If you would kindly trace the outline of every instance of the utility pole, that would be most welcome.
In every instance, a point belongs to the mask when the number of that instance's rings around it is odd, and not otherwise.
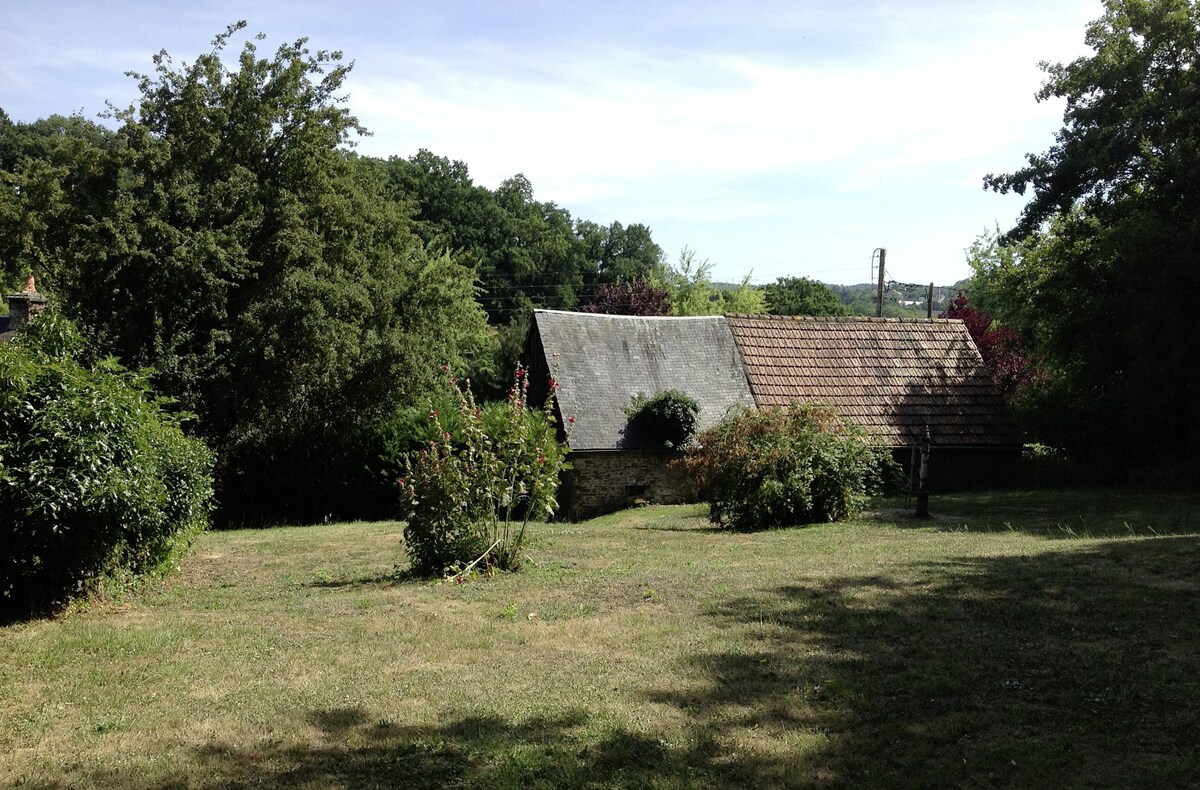
[[[882,317],[883,311],[883,302],[885,275],[885,267],[886,249],[879,247],[879,264],[878,287],[877,317]]]
[[[927,318],[932,320],[933,314],[933,306],[934,284],[931,282],[928,289],[927,300]]]

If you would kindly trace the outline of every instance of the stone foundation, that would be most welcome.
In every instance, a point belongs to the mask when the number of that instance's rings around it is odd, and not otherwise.
[[[676,452],[624,451],[598,452],[578,451],[570,454],[569,460],[573,468],[566,474],[560,496],[563,514],[572,521],[585,519],[644,503],[661,504],[676,504],[695,500],[694,486],[684,473],[667,468],[670,462],[680,456]]]

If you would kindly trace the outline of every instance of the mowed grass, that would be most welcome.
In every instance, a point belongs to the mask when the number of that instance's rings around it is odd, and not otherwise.
[[[981,494],[933,498],[934,521],[917,521],[892,508],[858,522],[744,535],[713,530],[698,507],[652,507],[578,524],[542,524],[533,531],[529,564],[521,573],[463,584],[405,580],[394,573],[405,561],[397,523],[354,524],[206,534],[175,577],[60,618],[0,629],[0,783],[33,787],[875,787],[1178,787],[1200,782],[1200,496],[1091,491]]]

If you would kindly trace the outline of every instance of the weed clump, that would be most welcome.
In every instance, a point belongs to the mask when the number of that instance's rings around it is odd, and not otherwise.
[[[450,572],[463,576],[478,569],[518,570],[528,520],[547,518],[557,510],[556,494],[560,473],[566,466],[567,447],[559,439],[550,400],[538,409],[527,408],[528,381],[526,372],[519,367],[506,401],[485,407],[478,406],[468,384],[451,379],[454,407],[452,414],[434,408],[426,415],[434,437],[404,459],[405,475],[397,480],[401,494],[400,517],[407,522],[404,534],[414,574],[437,575]]]

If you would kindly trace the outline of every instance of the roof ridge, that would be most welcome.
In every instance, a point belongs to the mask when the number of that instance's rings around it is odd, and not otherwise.
[[[962,319],[950,318],[888,317],[866,316],[819,316],[728,313],[725,318],[793,322],[859,323],[885,323],[889,324],[902,323],[928,324],[933,323],[960,322]]]
[[[598,313],[538,308],[533,310],[534,315],[541,314],[558,315],[576,317],[604,319],[645,321],[650,320],[690,321],[711,320],[723,321],[725,317],[721,315],[691,316],[644,316],[619,314]]]

